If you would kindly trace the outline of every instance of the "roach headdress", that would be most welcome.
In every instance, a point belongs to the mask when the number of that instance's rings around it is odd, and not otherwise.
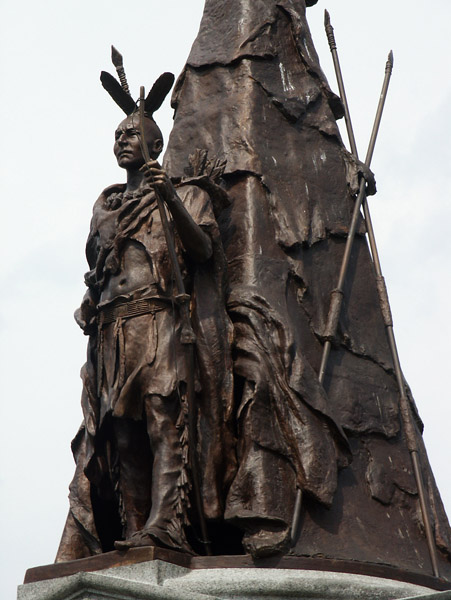
[[[123,62],[122,55],[112,45],[112,61],[118,74],[120,82],[108,72],[102,71],[100,77],[101,82],[103,86],[117,104],[127,115],[131,115],[136,109],[136,103],[133,99],[130,93],[123,66]],[[145,111],[146,115],[152,118],[153,113],[158,110],[169,92],[174,82],[174,74],[165,71],[156,81],[149,92],[145,100]]]

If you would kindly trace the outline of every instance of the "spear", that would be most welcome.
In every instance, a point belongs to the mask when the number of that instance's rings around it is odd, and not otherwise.
[[[407,446],[410,453],[415,477],[430,557],[434,576],[439,577],[439,572],[436,548],[433,538],[432,528],[427,507],[425,487],[420,468],[419,453],[414,423],[409,402],[407,397],[404,379],[401,368],[397,346],[394,334],[393,323],[385,281],[382,270],[369,208],[366,197],[363,197],[363,207],[369,240],[376,276],[376,280],[381,309],[387,334],[400,396],[400,410],[405,430]],[[325,14],[325,27],[330,49],[332,56],[341,98],[345,109],[345,120],[352,153],[358,160],[358,153],[347,100],[337,49],[333,28],[330,21],[330,15],[326,9]],[[393,63],[393,56],[391,51],[389,59],[392,69]]]
[[[340,314],[343,301],[345,280],[349,265],[353,243],[360,217],[360,209],[365,196],[366,181],[362,178],[360,184],[358,196],[355,202],[338,280],[337,286],[332,290],[328,315],[324,337],[325,341],[323,348],[322,358],[318,377],[319,383],[323,383],[333,340],[337,331]],[[383,84],[366,158],[365,164],[369,167],[371,162],[379,129],[393,66],[393,57],[391,52],[386,66]],[[302,490],[298,487],[296,498],[291,529],[291,537],[293,545],[299,527],[302,498]]]
[[[163,200],[157,188],[154,190],[169,256],[175,279],[177,291],[177,300],[179,305],[182,324],[181,333],[181,341],[184,346],[187,366],[187,394],[188,416],[188,440],[189,462],[192,474],[192,481],[195,500],[202,537],[201,541],[204,545],[208,556],[212,554],[208,536],[202,500],[200,482],[200,476],[196,446],[196,415],[194,381],[194,352],[195,336],[191,323],[189,312],[189,303],[190,297],[186,292],[180,267],[177,258],[174,241],[170,228],[166,211]],[[140,86],[139,119],[141,149],[149,174],[151,169],[147,165],[151,160],[145,138],[144,122],[145,114],[145,94],[144,87]]]
[[[123,65],[123,58],[120,52],[112,45],[111,48],[111,56],[114,67],[115,66],[117,73],[119,77],[122,88],[126,93],[130,95],[130,92]]]

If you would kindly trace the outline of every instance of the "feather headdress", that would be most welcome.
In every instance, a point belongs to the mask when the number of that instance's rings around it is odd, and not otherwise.
[[[118,105],[127,115],[131,115],[136,109],[136,103],[130,93],[123,66],[122,55],[112,45],[112,61],[119,75],[120,83],[116,78],[106,71],[102,71],[100,77],[101,83],[104,88]],[[174,82],[174,75],[166,71],[157,79],[148,94],[145,100],[145,114],[150,117],[159,109],[170,90]]]

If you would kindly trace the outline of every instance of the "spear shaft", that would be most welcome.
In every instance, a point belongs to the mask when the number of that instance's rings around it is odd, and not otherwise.
[[[318,379],[321,384],[323,384],[333,340],[336,334],[344,295],[344,285],[350,261],[352,248],[360,217],[360,210],[365,197],[365,179],[361,179],[358,196],[355,202],[340,271],[337,286],[332,291],[324,338],[325,339]],[[386,66],[385,75],[372,132],[367,152],[366,163],[369,168],[371,163],[389,84],[393,65],[389,60]],[[295,543],[300,521],[300,515],[302,500],[302,490],[298,487],[291,527],[291,536],[292,544]]]
[[[333,60],[336,75],[339,89],[340,97],[343,103],[345,114],[345,120],[352,153],[358,159],[358,153],[351,121],[349,108],[347,100],[347,96],[345,91],[343,78],[341,72],[341,68],[338,55],[336,41],[335,42],[334,30],[331,24],[329,12],[325,9],[325,28],[328,41]]]
[[[394,334],[393,324],[386,285],[383,275],[368,203],[366,197],[363,200],[363,207],[369,242],[376,275],[376,280],[381,309],[387,334],[400,396],[400,411],[405,430],[407,446],[411,456],[412,464],[418,492],[419,499],[431,563],[434,576],[439,577],[439,571],[436,548],[426,500],[426,492],[420,466],[418,446],[410,405],[407,397],[405,383],[401,368],[398,350]],[[345,120],[350,144],[353,156],[358,159],[358,153],[339,60],[335,38],[330,20],[329,12],[325,11],[325,27],[330,49],[332,56],[341,98],[345,109]],[[393,57],[391,52],[389,61],[393,64]]]
[[[319,375],[319,382],[323,383],[326,371],[328,359],[330,354],[331,346],[337,330],[343,299],[343,295],[344,285],[348,269],[353,244],[360,216],[360,209],[365,198],[365,191],[366,183],[363,177],[360,183],[359,193],[354,205],[354,209],[348,234],[337,285],[331,294],[331,299],[325,334],[325,341]],[[385,75],[376,115],[370,140],[366,157],[365,164],[370,167],[384,107],[393,66],[392,57],[390,53],[386,66]]]
[[[195,335],[192,328],[189,312],[189,296],[186,292],[172,234],[163,200],[157,188],[154,188],[155,195],[171,264],[175,279],[177,291],[177,297],[182,324],[181,341],[184,346],[187,372],[188,435],[189,464],[192,472],[192,482],[196,506],[202,537],[202,541],[208,555],[212,555],[206,524],[201,494],[200,475],[196,445],[196,414],[194,380],[194,372],[195,368],[194,351]],[[140,138],[141,149],[146,166],[151,160],[145,138],[144,124],[145,112],[145,94],[144,87],[140,86],[139,118]]]

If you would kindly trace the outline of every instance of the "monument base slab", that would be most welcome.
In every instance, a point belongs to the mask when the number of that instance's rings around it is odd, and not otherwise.
[[[278,568],[189,568],[161,560],[150,561],[113,567],[90,572],[82,571],[71,575],[36,581],[19,586],[17,600],[198,600],[297,600],[301,598],[305,600],[396,600],[400,599],[435,600],[451,600],[451,590],[439,591],[420,585],[378,577],[349,573]]]

